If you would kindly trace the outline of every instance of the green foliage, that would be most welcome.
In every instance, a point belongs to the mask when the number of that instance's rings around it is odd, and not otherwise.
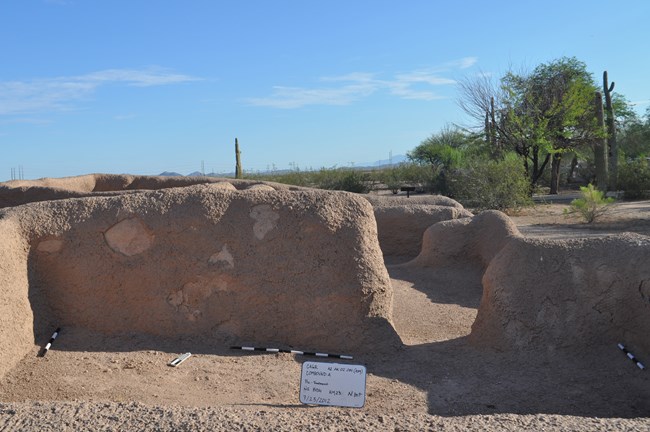
[[[477,141],[476,137],[458,128],[445,127],[442,131],[433,135],[425,140],[408,154],[410,160],[419,164],[428,166],[431,172],[429,176],[431,191],[440,193],[444,195],[450,195],[451,191],[447,179],[449,172],[461,166],[466,154],[479,151],[476,145]]]
[[[619,165],[618,185],[618,189],[623,190],[625,194],[625,199],[640,199],[647,198],[650,194],[650,167],[645,157],[641,157]]]
[[[322,189],[346,191],[357,193],[368,193],[370,188],[368,183],[370,179],[368,175],[360,171],[352,169],[321,169],[315,179],[317,186]]]
[[[311,187],[332,190],[339,190],[358,193],[366,193],[370,191],[373,179],[370,174],[357,170],[346,168],[322,168],[317,171],[302,171],[298,168],[290,171],[252,175],[248,175],[247,178],[261,180],[306,187]]]
[[[376,172],[376,176],[378,181],[386,185],[386,187],[394,193],[397,193],[402,186],[414,186],[422,191],[433,192],[437,184],[438,174],[437,170],[433,169],[429,166],[411,162],[405,162],[389,168],[381,170]]]
[[[461,83],[461,107],[477,121],[476,127],[489,131],[486,141],[499,149],[491,154],[498,156],[504,152],[514,151],[519,155],[533,187],[543,175],[545,170],[552,165],[556,189],[562,154],[590,146],[594,137],[605,135],[603,129],[596,124],[593,106],[593,95],[597,89],[592,76],[586,69],[586,65],[574,57],[564,57],[548,63],[540,64],[531,72],[508,72],[500,79],[500,86],[496,86],[481,79]]]
[[[636,159],[642,156],[650,155],[650,107],[642,119],[635,115],[627,117],[623,126],[619,128],[618,137],[619,148],[627,158]]]
[[[514,153],[508,153],[503,160],[489,160],[477,158],[470,160],[465,168],[454,170],[449,179],[454,198],[461,202],[464,206],[477,210],[495,209],[504,211],[511,209],[516,210],[532,203],[530,196],[530,185],[523,169],[519,158]]]
[[[587,186],[579,188],[583,197],[572,201],[569,209],[565,209],[564,211],[565,215],[577,213],[588,223],[591,223],[604,214],[610,209],[609,205],[614,202],[614,198],[606,198],[603,192],[597,189],[591,184]]]

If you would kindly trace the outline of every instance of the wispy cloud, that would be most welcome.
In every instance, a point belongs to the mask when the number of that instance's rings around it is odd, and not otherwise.
[[[467,57],[466,57],[449,62],[446,65],[451,68],[455,68],[466,69],[474,65],[478,62],[478,58],[476,57],[469,56]]]
[[[389,94],[402,99],[421,100],[432,100],[444,98],[433,89],[440,86],[455,84],[456,81],[443,75],[455,70],[467,68],[476,63],[477,59],[473,56],[444,64],[445,65],[427,69],[420,69],[404,73],[399,73],[387,79],[378,78],[377,74],[357,72],[335,77],[322,77],[319,81],[326,84],[314,88],[279,86],[273,87],[272,94],[266,97],[252,98],[245,100],[249,105],[287,109],[299,108],[310,105],[348,105],[380,91],[385,91]]]
[[[64,110],[72,108],[73,103],[90,97],[99,87],[116,84],[139,87],[145,87],[166,85],[198,80],[198,78],[170,72],[166,70],[157,68],[141,69],[112,69],[99,71],[83,75],[28,80],[24,81],[8,81],[0,82],[0,115],[10,115]]]

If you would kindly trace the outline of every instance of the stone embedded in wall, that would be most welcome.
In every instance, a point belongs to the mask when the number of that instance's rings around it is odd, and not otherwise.
[[[250,212],[250,217],[256,221],[253,227],[253,231],[255,236],[258,240],[262,240],[268,233],[276,227],[280,216],[276,211],[274,211],[270,205],[262,204],[264,205],[258,205],[252,208]]]
[[[109,247],[116,252],[129,256],[137,255],[145,251],[151,247],[154,239],[154,235],[150,233],[146,226],[140,219],[134,217],[120,221],[104,233],[105,240]]]

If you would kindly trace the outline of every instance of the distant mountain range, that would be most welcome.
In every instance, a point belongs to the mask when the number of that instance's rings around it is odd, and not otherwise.
[[[380,160],[373,162],[354,163],[353,169],[375,169],[406,162],[409,158],[405,155],[396,155],[391,158],[393,159]],[[234,172],[226,173],[208,173],[204,174],[198,170],[185,175],[176,172],[164,171],[158,175],[161,176],[186,176],[190,177],[195,176],[220,177],[234,177],[235,173]],[[290,172],[290,170],[278,170],[274,171],[275,174]],[[260,174],[266,174],[269,172],[260,172]]]

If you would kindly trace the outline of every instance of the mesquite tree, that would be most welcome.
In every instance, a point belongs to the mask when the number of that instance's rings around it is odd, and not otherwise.
[[[593,96],[597,88],[590,73],[586,72],[586,65],[575,58],[563,58],[548,63],[539,65],[530,73],[509,72],[501,79],[499,87],[492,85],[488,79],[483,77],[460,83],[461,97],[459,104],[465,111],[481,122],[488,144],[497,145],[497,149],[513,150],[521,156],[533,187],[551,162],[551,193],[558,193],[560,169],[563,155],[574,152],[591,144],[599,134],[593,107]]]

